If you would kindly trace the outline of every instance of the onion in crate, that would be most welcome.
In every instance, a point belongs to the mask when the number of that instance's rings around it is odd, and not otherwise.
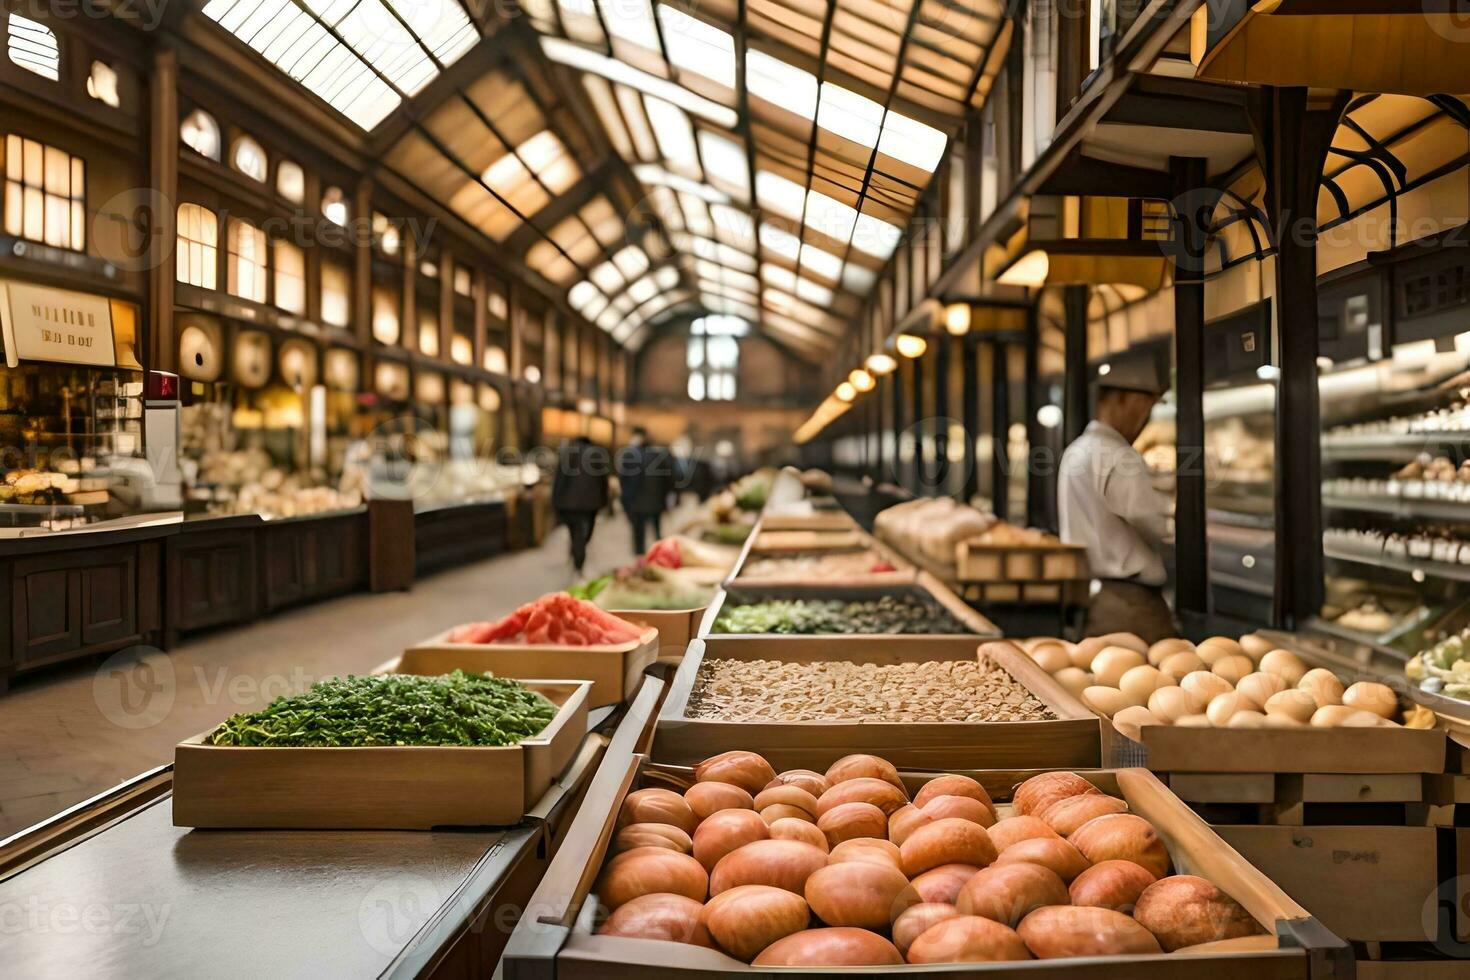
[[[762,951],[753,961],[753,966],[800,966],[823,967],[865,966],[901,966],[904,960],[890,941],[870,931],[849,926],[808,930],[784,937]]]
[[[729,783],[738,787],[753,795],[758,793],[774,779],[776,774],[773,768],[763,757],[753,752],[734,750],[722,753],[704,761],[695,767],[694,774],[697,782],[711,781]]]
[[[750,810],[728,810],[715,813],[700,823],[693,836],[693,855],[707,871],[712,871],[722,858],[747,844],[769,838],[769,828],[760,815]]]
[[[956,863],[941,865],[912,878],[912,884],[924,902],[933,903],[954,904],[965,885],[981,870],[977,866]]]
[[[981,916],[1013,927],[1035,909],[1050,905],[1068,904],[1067,886],[1053,871],[1041,865],[1026,863],[1001,864],[997,863],[974,874],[960,891],[954,905],[965,914]]]
[[[1028,779],[1017,785],[1013,791],[1012,802],[1016,814],[1021,815],[1039,814],[1056,801],[1067,797],[1101,792],[1092,783],[1072,772],[1057,771],[1043,773]]]
[[[940,865],[956,863],[985,867],[997,858],[997,851],[985,828],[969,821],[957,818],[948,818],[930,823],[913,832],[900,848],[904,872],[911,878]]]
[[[830,782],[825,775],[811,770],[801,769],[786,770],[778,775],[763,789],[771,789],[781,785],[788,785],[795,786],[806,791],[815,799],[830,788]]]
[[[729,889],[712,898],[704,908],[704,922],[716,943],[732,956],[747,961],[779,939],[806,929],[810,920],[810,913],[804,897],[786,890],[766,885],[745,885]]]
[[[1158,878],[1168,874],[1170,860],[1167,848],[1150,822],[1129,812],[1098,817],[1086,823],[1067,838],[1092,865],[1109,860],[1128,860],[1138,864]]]
[[[1106,908],[1130,914],[1143,891],[1156,880],[1154,875],[1136,863],[1125,860],[1107,860],[1092,865],[1075,878],[1069,888],[1070,903],[1074,905]]]
[[[650,846],[663,848],[687,854],[692,852],[693,845],[690,835],[678,828],[667,824],[647,823],[640,823],[627,826],[618,831],[612,843],[612,853],[617,854],[637,848]]]
[[[954,796],[967,797],[978,801],[993,809],[993,802],[989,794],[979,782],[971,777],[957,774],[947,774],[936,777],[923,785],[913,798],[913,804],[922,808],[931,800],[940,796]]]
[[[1134,910],[1134,918],[1155,936],[1165,951],[1171,952],[1183,947],[1252,935],[1261,931],[1257,923],[1237,901],[1204,878],[1191,875],[1179,875],[1160,879],[1143,891]]]
[[[1025,815],[1002,819],[987,830],[998,852],[1006,849],[1019,841],[1030,838],[1058,836],[1057,832],[1039,816]],[[1051,805],[1061,800],[1054,800]]]
[[[830,849],[826,837],[813,823],[798,818],[782,818],[769,823],[769,834],[772,839],[786,839],[799,841],[820,847],[824,851]]]
[[[886,760],[876,756],[864,754],[854,754],[843,757],[832,764],[826,772],[826,778],[833,787],[842,782],[862,778],[870,778],[879,779],[889,783],[903,792],[906,800],[907,795],[896,768]]]
[[[843,862],[817,870],[807,880],[804,893],[808,904],[821,921],[830,926],[848,926],[885,931],[906,908],[922,903],[920,897],[903,873],[887,866],[865,862]]]
[[[1122,799],[1098,793],[1071,797],[1057,801],[1040,814],[1040,819],[1062,837],[1067,837],[1091,819],[1108,814],[1124,812],[1129,808]]]
[[[871,777],[857,777],[836,783],[817,800],[817,817],[819,818],[834,807],[853,802],[869,803],[879,808],[888,816],[910,802],[905,793],[885,780]]]
[[[692,834],[699,821],[689,803],[679,794],[668,789],[651,788],[636,791],[626,796],[621,809],[618,824],[622,827],[642,823],[659,823],[671,825]]]
[[[658,893],[681,895],[699,901],[704,899],[709,879],[703,867],[691,856],[661,848],[643,848],[620,855],[605,868],[598,886],[598,894],[605,906],[612,911],[640,896]]]
[[[717,863],[709,879],[711,896],[743,884],[762,884],[785,889],[799,895],[803,894],[805,883],[810,874],[827,864],[828,854],[816,846],[792,840],[759,840],[743,846],[728,854]]]
[[[898,846],[889,841],[877,838],[860,838],[843,842],[831,848],[829,863],[839,863],[847,861],[864,861],[889,865],[897,869],[902,869],[901,853]]]
[[[1093,907],[1053,906],[1033,911],[1016,929],[1030,951],[1039,959],[1093,956],[1142,955],[1160,953],[1160,944],[1147,928],[1128,916],[1109,909]]]
[[[715,944],[703,920],[704,906],[697,900],[678,894],[655,893],[644,895],[627,902],[614,911],[597,931],[599,935],[669,941],[713,948]]]
[[[912,941],[908,953],[908,963],[917,964],[1016,961],[1032,958],[1021,938],[1011,927],[984,917],[963,915],[939,921]]]
[[[1088,860],[1069,842],[1059,838],[1034,838],[1018,842],[999,854],[994,865],[1024,863],[1035,864],[1049,869],[1065,882],[1070,882],[1089,866]]]
[[[941,921],[959,916],[960,912],[954,905],[946,903],[926,902],[911,907],[904,911],[893,924],[892,931],[893,942],[900,952],[906,956],[913,941],[924,932]]]
[[[684,798],[698,820],[702,820],[719,811],[729,809],[755,810],[751,795],[739,787],[732,784],[715,782],[696,783],[684,792]]]
[[[831,808],[819,817],[816,826],[825,836],[830,847],[852,839],[885,837],[887,833],[888,820],[883,811],[873,804],[865,802],[849,802]]]

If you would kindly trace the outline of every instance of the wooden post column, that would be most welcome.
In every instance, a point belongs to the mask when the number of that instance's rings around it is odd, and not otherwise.
[[[989,346],[991,358],[992,427],[992,444],[991,459],[992,511],[1000,520],[1009,520],[1008,459],[1007,452],[1010,419],[1009,406],[1009,367],[1007,344],[993,341]]]
[[[1266,179],[1266,212],[1276,236],[1277,270],[1275,313],[1279,375],[1275,423],[1275,583],[1272,619],[1277,626],[1290,629],[1319,612],[1324,594],[1320,484],[1320,398],[1317,379],[1318,329],[1316,248],[1317,234],[1317,195],[1325,157],[1349,93],[1340,93],[1326,106],[1312,107],[1305,88],[1265,87],[1251,93],[1248,107],[1258,153]]]
[[[1212,204],[1219,197],[1207,190],[1206,161],[1201,158],[1171,158],[1172,191],[1176,208],[1174,235],[1175,392],[1177,400],[1175,582],[1176,609],[1182,616],[1208,613],[1208,553],[1206,528],[1205,441],[1202,397],[1204,384],[1204,268],[1206,229]]]
[[[1090,419],[1087,337],[1087,309],[1089,288],[1085,285],[1063,286],[1065,343],[1064,360],[1063,403],[1064,447],[1080,436]]]
[[[964,502],[968,502],[979,493],[978,461],[975,449],[980,427],[980,401],[978,360],[980,345],[968,336],[959,341],[963,359],[962,368],[963,429],[965,441],[963,461],[965,476],[962,493]]]
[[[149,177],[154,200],[158,201],[160,213],[150,216],[150,233],[156,240],[150,244],[149,257],[147,326],[142,361],[146,367],[169,372],[177,371],[177,346],[174,335],[175,254],[178,165],[179,161],[178,52],[171,46],[161,45],[155,48],[150,90]]]
[[[1030,527],[1046,527],[1049,523],[1046,499],[1047,487],[1043,474],[1045,460],[1040,455],[1045,442],[1045,430],[1038,418],[1041,401],[1039,366],[1039,330],[1037,307],[1033,304],[1026,309],[1025,336],[1025,423],[1028,449],[1027,470],[1027,498],[1026,521]],[[1044,468],[1049,471],[1055,467],[1049,465]]]

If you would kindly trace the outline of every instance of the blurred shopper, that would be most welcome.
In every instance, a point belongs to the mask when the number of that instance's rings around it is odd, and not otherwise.
[[[571,561],[579,574],[583,571],[587,547],[594,528],[598,511],[608,504],[608,484],[611,462],[608,452],[583,436],[571,440],[564,444],[560,452],[552,490],[552,505],[569,531]]]
[[[1163,390],[1156,372],[1138,363],[1115,364],[1099,385],[1095,418],[1062,455],[1058,494],[1061,539],[1085,546],[1091,573],[1099,582],[1090,604],[1084,634],[1094,636],[1131,631],[1150,643],[1178,634],[1163,591],[1167,579],[1162,552],[1169,525],[1169,501],[1155,489],[1145,462],[1134,446]]]
[[[661,537],[661,519],[674,484],[673,458],[667,450],[650,445],[645,428],[638,427],[633,430],[629,443],[619,454],[617,469],[623,508],[632,528],[635,555],[644,555],[648,545],[648,532],[652,530],[654,541]]]

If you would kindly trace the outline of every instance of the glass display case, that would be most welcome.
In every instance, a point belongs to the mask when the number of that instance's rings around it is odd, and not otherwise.
[[[1470,357],[1459,350],[1437,350],[1431,340],[1397,345],[1387,358],[1371,362],[1359,359],[1335,366],[1321,379],[1323,406],[1323,509],[1326,600],[1316,627],[1324,632],[1405,657],[1466,626],[1464,607],[1470,599],[1470,372]]]

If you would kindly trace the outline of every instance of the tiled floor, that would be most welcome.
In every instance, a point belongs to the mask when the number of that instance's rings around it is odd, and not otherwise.
[[[95,669],[69,669],[17,682],[0,701],[0,839],[141,772],[172,760],[173,745],[236,712],[253,710],[320,677],[370,670],[410,644],[459,621],[495,617],[545,592],[566,587],[574,580],[564,529],[558,527],[540,549],[507,555],[439,574],[418,582],[411,592],[354,595],[279,615],[247,628],[221,631],[185,641],[169,654],[151,649],[116,654]],[[591,543],[587,571],[600,572],[631,561],[632,549],[627,523],[620,518],[601,518]]]

